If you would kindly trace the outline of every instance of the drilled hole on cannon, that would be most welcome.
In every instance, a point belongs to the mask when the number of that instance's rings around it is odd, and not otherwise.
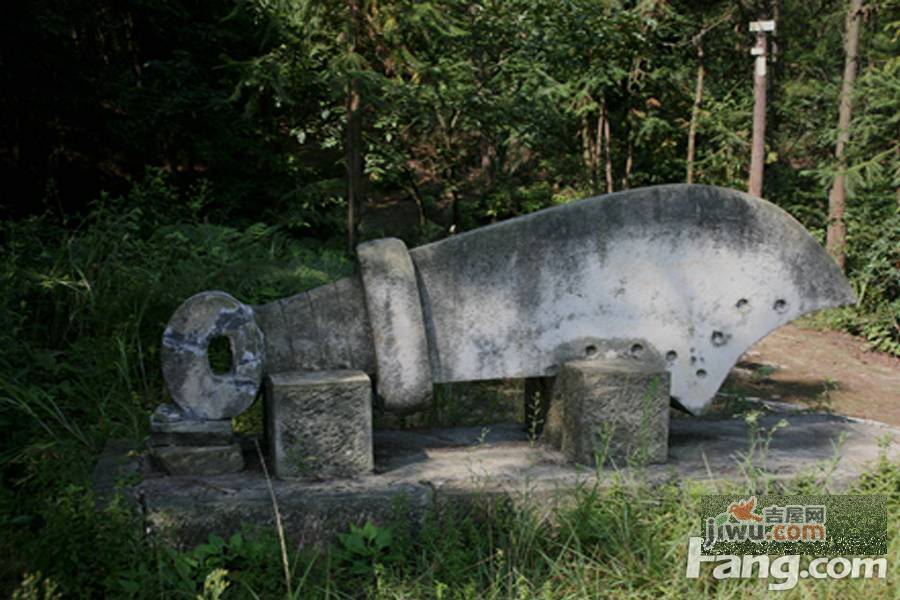
[[[776,312],[781,313],[785,312],[787,308],[788,304],[786,300],[782,299],[778,299],[773,303],[773,308]]]
[[[222,375],[231,373],[233,369],[233,357],[231,343],[230,339],[226,336],[216,336],[209,342],[207,354],[211,370],[216,374]]]
[[[630,351],[633,358],[638,358],[642,355],[644,350],[644,346],[640,343],[636,343],[632,345]]]
[[[597,347],[594,345],[588,345],[585,349],[585,354],[587,357],[591,357],[597,354]]]

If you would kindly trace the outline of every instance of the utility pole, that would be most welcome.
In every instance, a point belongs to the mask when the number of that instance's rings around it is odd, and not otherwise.
[[[757,33],[756,44],[751,50],[751,55],[755,56],[754,81],[754,97],[752,149],[748,189],[750,194],[758,197],[762,197],[764,162],[765,164],[765,130],[766,108],[767,42],[767,33],[775,31],[775,21],[771,20],[753,21],[749,25],[749,31]]]

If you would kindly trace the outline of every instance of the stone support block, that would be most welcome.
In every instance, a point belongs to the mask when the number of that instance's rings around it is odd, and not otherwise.
[[[370,473],[373,468],[372,417],[372,388],[370,378],[362,371],[288,372],[268,375],[265,384],[266,420],[269,455],[275,475],[282,478],[301,477],[325,479],[339,477],[353,477]]]
[[[599,361],[583,360],[563,363],[555,382],[552,401],[543,436],[545,443],[559,447],[569,460],[579,463],[594,466],[599,462],[621,466],[666,462],[668,449],[670,375],[663,367],[628,360]]]

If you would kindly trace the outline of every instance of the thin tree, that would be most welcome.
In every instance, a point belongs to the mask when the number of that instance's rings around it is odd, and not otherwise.
[[[614,193],[614,185],[612,165],[611,134],[610,130],[609,113],[605,97],[602,103],[603,127],[605,163],[605,173],[607,189],[607,193]]]
[[[693,183],[696,152],[696,135],[698,127],[704,90],[704,83],[705,73],[703,37],[724,22],[731,19],[733,12],[733,8],[729,8],[724,14],[692,37],[692,42],[696,49],[697,55],[697,69],[695,83],[695,90],[688,135],[686,165],[686,183]]]
[[[860,23],[862,7],[862,0],[851,0],[846,18],[845,51],[845,63],[840,97],[838,131],[835,152],[837,170],[829,196],[829,210],[826,240],[826,249],[843,271],[845,265],[846,226],[844,220],[846,201],[846,162],[845,149],[850,137],[850,126],[852,114],[852,97],[857,68]]]
[[[357,227],[359,210],[363,202],[362,113],[360,83],[358,75],[350,74],[347,85],[346,105],[347,117],[346,143],[347,198],[348,202],[347,235],[348,249],[352,254],[357,242]],[[351,55],[357,51],[361,18],[359,0],[347,0],[349,12],[349,30],[347,51]]]
[[[705,72],[703,60],[704,54],[702,36],[698,35],[694,39],[697,52],[698,64],[697,69],[694,98],[688,135],[687,152],[686,183],[690,184],[693,183],[694,166],[695,159],[696,135],[699,119],[704,86],[704,78]]]

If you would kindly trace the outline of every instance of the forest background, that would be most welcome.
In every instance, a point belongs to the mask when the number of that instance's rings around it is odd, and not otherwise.
[[[158,357],[161,328],[180,302],[197,291],[224,288],[246,302],[266,301],[319,285],[351,271],[353,243],[386,235],[401,237],[411,246],[582,197],[643,186],[686,181],[744,189],[747,185],[752,127],[754,37],[747,22],[769,17],[778,23],[769,45],[764,197],[790,212],[824,244],[829,223],[829,199],[838,175],[845,181],[845,269],[859,295],[858,305],[826,313],[818,323],[860,335],[875,350],[900,355],[900,0],[782,0],[698,1],[676,0],[134,0],[36,0],[9,4],[0,25],[0,390],[0,506],[6,579],[46,565],[60,496],[75,504],[90,468],[106,438],[145,436],[148,412],[165,398]],[[853,105],[845,150],[837,154],[838,114],[847,56],[846,33],[851,22],[859,25],[855,80],[845,96]]]

